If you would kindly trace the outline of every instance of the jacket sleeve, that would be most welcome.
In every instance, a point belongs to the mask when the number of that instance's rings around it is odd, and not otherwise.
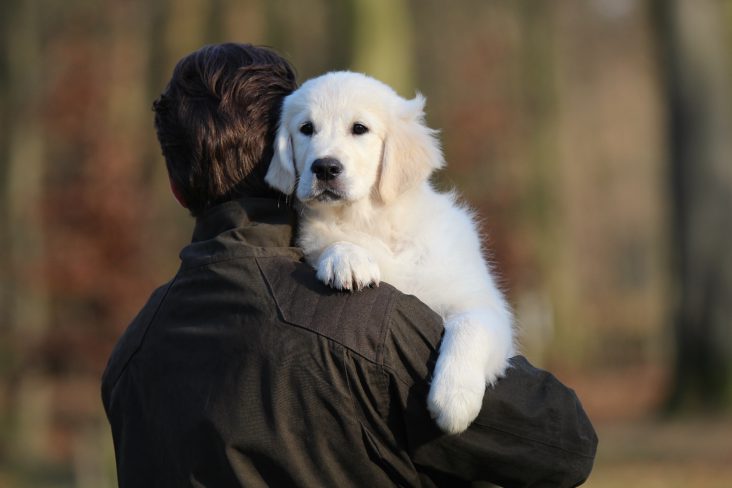
[[[391,314],[391,324],[385,342],[385,365],[391,376],[401,412],[409,454],[418,470],[433,483],[440,484],[439,480],[486,481],[505,487],[573,487],[584,483],[592,469],[597,443],[595,432],[575,393],[549,373],[533,367],[523,356],[514,357],[505,377],[486,390],[481,411],[476,419],[466,431],[457,435],[443,434],[430,417],[426,407],[429,382],[443,328],[440,318],[415,298],[404,296],[397,301]]]

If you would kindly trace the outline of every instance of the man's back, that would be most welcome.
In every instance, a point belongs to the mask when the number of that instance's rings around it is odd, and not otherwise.
[[[337,293],[320,284],[296,248],[289,247],[292,235],[291,213],[273,199],[246,199],[217,206],[198,220],[193,243],[183,250],[181,268],[173,281],[156,291],[120,341],[111,358],[103,382],[103,396],[115,439],[120,486],[417,486],[485,478],[517,487],[555,475],[545,486],[571,486],[589,473],[595,444],[591,427],[568,390],[550,397],[557,405],[543,405],[545,399],[530,395],[561,387],[551,376],[527,387],[521,406],[510,406],[489,389],[486,402],[498,402],[462,436],[443,437],[429,418],[425,405],[429,377],[442,331],[439,317],[412,297],[405,296],[388,285],[356,294]],[[552,425],[533,425],[523,410],[539,411],[539,422],[552,421]],[[524,362],[515,366],[524,376],[534,374]],[[588,423],[579,431],[562,432],[578,422]],[[536,472],[525,473],[529,459]]]

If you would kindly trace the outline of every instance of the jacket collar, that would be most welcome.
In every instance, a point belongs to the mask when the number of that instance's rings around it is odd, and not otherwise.
[[[293,245],[296,221],[295,214],[292,208],[280,199],[248,197],[223,203],[209,209],[197,218],[192,239],[193,243],[210,240],[222,235],[235,233],[239,235],[239,239],[244,239],[249,245],[264,247],[288,247]]]

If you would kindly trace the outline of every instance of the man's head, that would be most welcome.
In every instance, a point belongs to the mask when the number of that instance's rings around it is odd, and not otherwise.
[[[180,201],[196,216],[212,205],[243,196],[258,196],[271,195],[273,191],[263,180],[272,156],[272,145],[277,126],[283,99],[296,88],[294,71],[287,61],[271,50],[250,45],[228,43],[203,47],[180,60],[166,89],[153,104],[156,131],[166,163],[173,189]]]

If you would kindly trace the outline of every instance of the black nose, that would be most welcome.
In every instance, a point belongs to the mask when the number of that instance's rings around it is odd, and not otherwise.
[[[328,181],[336,178],[343,170],[343,166],[336,158],[321,158],[316,160],[312,164],[311,169],[318,180]]]

